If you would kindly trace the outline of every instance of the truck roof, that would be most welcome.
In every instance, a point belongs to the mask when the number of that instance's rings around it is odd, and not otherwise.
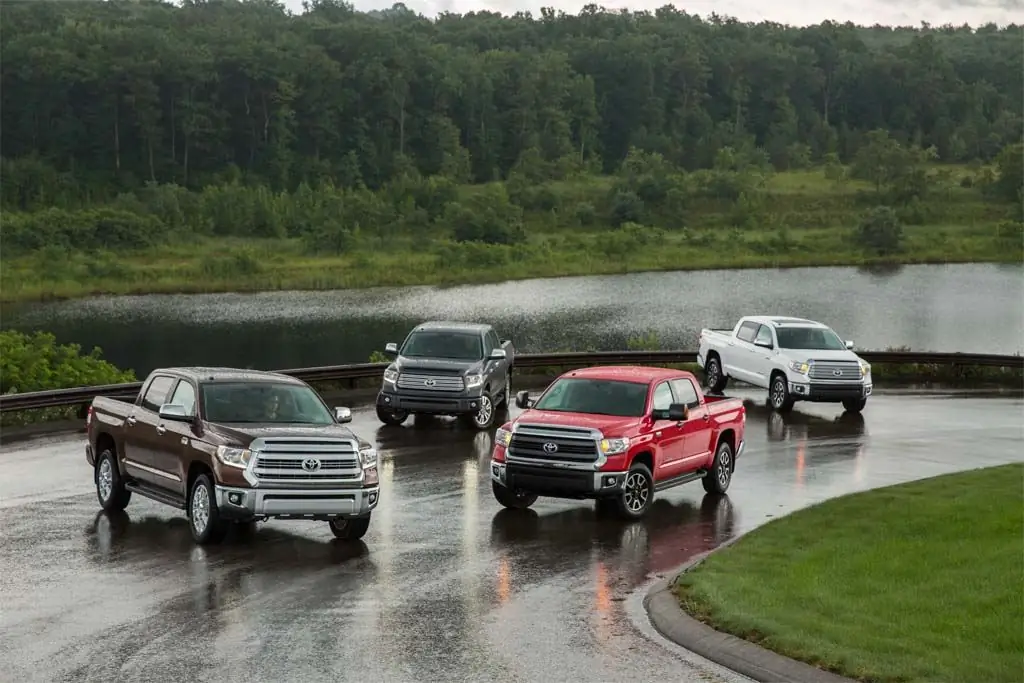
[[[153,372],[172,374],[192,380],[198,383],[225,382],[269,382],[293,384],[304,384],[301,380],[281,373],[248,369],[220,367],[212,367],[193,366],[189,367],[177,367],[157,368]]]
[[[457,321],[427,321],[416,326],[413,331],[420,331],[429,330],[464,333],[478,333],[483,334],[490,330],[492,326],[487,324]]]
[[[616,381],[622,381],[647,384],[665,379],[679,378],[681,371],[672,369],[644,366],[611,366],[594,366],[566,372],[562,377],[587,379],[598,379]]]
[[[768,325],[778,328],[784,326],[797,326],[828,327],[819,322],[801,318],[786,316],[770,315],[768,316],[744,316],[744,320],[761,324]]]

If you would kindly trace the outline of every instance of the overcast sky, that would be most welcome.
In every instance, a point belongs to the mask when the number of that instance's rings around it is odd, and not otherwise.
[[[635,10],[654,10],[666,4],[673,4],[680,10],[706,17],[713,11],[726,16],[733,16],[743,21],[771,21],[795,25],[815,24],[825,20],[841,22],[850,21],[859,24],[908,25],[917,26],[924,21],[936,26],[946,24],[979,26],[990,22],[1002,25],[1010,23],[1024,24],[1024,0],[774,0],[683,0],[673,3],[662,0],[608,0],[593,3],[611,9],[625,7]],[[528,10],[538,17],[540,8],[548,5],[574,15],[589,2],[582,0],[405,0],[406,6],[421,14],[432,16],[445,11],[460,13],[484,10],[495,11],[507,14]],[[365,11],[390,7],[395,0],[354,0],[355,8]],[[302,0],[283,0],[293,12],[301,12]]]

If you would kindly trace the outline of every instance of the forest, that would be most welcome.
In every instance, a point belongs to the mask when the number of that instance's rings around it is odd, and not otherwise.
[[[941,261],[952,254],[996,261],[1019,234],[1022,112],[1021,27],[862,27],[829,23],[803,28],[693,16],[668,5],[654,12],[609,11],[590,4],[576,16],[544,9],[540,17],[482,12],[425,19],[398,3],[388,10],[362,13],[340,0],[312,0],[295,16],[274,0],[90,1],[35,0],[0,5],[3,30],[0,133],[4,248],[14,263],[3,274],[4,298],[70,293],[175,289],[202,279],[213,289],[251,277],[269,286],[286,286],[316,263],[323,269],[315,286],[346,285],[362,270],[397,269],[394,284],[430,279],[440,271],[489,269],[496,275],[548,274],[564,252],[578,253],[581,273],[602,267],[594,261],[665,240],[673,244],[653,267],[684,266],[715,246],[723,227],[738,245],[728,265],[753,265],[767,250],[773,263],[821,261],[809,246],[825,244],[844,261],[874,257]],[[861,245],[847,244],[850,230],[861,236]]]

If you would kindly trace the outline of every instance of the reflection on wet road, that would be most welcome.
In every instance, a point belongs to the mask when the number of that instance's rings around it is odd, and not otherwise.
[[[876,394],[861,419],[841,415],[835,406],[801,406],[783,418],[758,405],[762,394],[733,392],[748,399],[747,447],[727,497],[705,496],[698,482],[662,494],[645,521],[630,524],[596,516],[590,503],[542,499],[526,513],[505,512],[492,498],[487,470],[492,434],[476,434],[443,418],[381,429],[370,409],[355,410],[354,429],[377,442],[382,458],[382,499],[363,544],[337,542],[323,522],[269,522],[252,533],[231,535],[221,547],[199,548],[192,543],[185,519],[175,511],[136,497],[123,515],[100,515],[80,437],[46,440],[6,447],[0,453],[0,643],[0,680],[309,681],[334,679],[549,681],[553,680],[720,681],[740,678],[650,641],[631,619],[625,598],[647,580],[776,516],[845,493],[943,473],[1021,460],[1023,402],[1020,398],[902,393]]]

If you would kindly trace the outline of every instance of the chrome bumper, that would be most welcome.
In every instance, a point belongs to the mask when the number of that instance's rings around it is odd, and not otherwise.
[[[376,507],[379,499],[379,487],[325,490],[295,489],[253,489],[216,486],[216,498],[219,511],[226,517],[268,517],[310,519],[341,517],[355,517],[367,515]]]

